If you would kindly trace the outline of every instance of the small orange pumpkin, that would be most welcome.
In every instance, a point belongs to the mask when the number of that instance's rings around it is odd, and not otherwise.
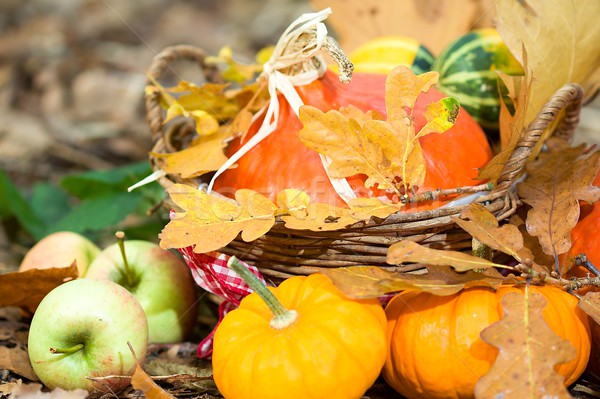
[[[423,398],[434,399],[464,399],[473,397],[475,384],[490,369],[499,351],[479,338],[481,331],[501,318],[503,313],[501,299],[506,293],[523,291],[523,287],[503,286],[497,290],[483,287],[468,288],[450,296],[438,296],[424,292],[406,291],[394,297],[385,309],[388,320],[387,334],[389,353],[383,372],[384,379],[396,390],[409,399]],[[577,307],[577,298],[560,289],[552,286],[530,286],[532,292],[542,294],[549,303],[543,310],[543,317],[555,333],[564,339],[568,339],[577,351],[577,356],[573,361],[555,366],[556,371],[565,377],[565,386],[573,383],[585,369],[590,353],[590,330],[587,315]]]
[[[224,397],[230,399],[295,399],[313,398],[342,399],[360,398],[378,377],[385,361],[387,350],[385,336],[386,320],[383,308],[376,299],[356,300],[344,296],[325,275],[295,276],[286,280],[277,288],[267,288],[233,258],[228,264],[256,291],[241,301],[239,308],[228,313],[216,329],[214,340],[212,365],[214,381]]]

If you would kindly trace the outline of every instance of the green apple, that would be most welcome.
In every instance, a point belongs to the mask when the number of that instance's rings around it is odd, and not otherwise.
[[[127,343],[130,343],[136,356],[141,359],[145,354],[148,342],[148,329],[146,316],[140,305],[131,293],[113,282],[83,278],[70,281],[59,286],[46,295],[35,312],[31,323],[28,340],[28,352],[33,369],[45,386],[52,389],[57,387],[68,390],[80,389],[118,392],[129,384],[129,380],[121,378],[104,379],[100,382],[91,381],[88,377],[98,377],[131,375],[135,369],[135,358]]]
[[[156,244],[148,241],[136,240],[123,241],[121,236],[118,242],[104,249],[96,258],[89,267],[86,277],[97,279],[108,279],[126,288],[135,296],[146,313],[149,329],[149,343],[173,343],[183,341],[193,328],[197,316],[196,297],[196,287],[189,269],[185,263],[174,253],[162,249]]]
[[[100,252],[100,248],[87,238],[75,232],[61,231],[49,235],[45,237],[38,242],[27,252],[20,265],[19,271],[24,271],[36,268],[41,269],[56,267],[69,267],[75,260],[76,262],[80,277],[84,276],[90,264],[93,260]]]

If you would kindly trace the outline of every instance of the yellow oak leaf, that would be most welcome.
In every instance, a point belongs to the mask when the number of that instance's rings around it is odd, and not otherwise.
[[[172,153],[151,153],[155,157],[164,161],[160,169],[169,174],[178,174],[185,179],[200,176],[208,172],[218,170],[228,159],[223,152],[226,145],[226,140],[234,134],[228,127],[222,126],[217,133],[211,135],[198,137],[185,149]]]
[[[218,250],[228,244],[241,234],[241,238],[247,242],[252,241],[260,237],[270,230],[275,221],[276,206],[266,197],[252,190],[244,189],[236,191],[235,196],[236,201],[214,195],[210,195],[187,185],[175,184],[167,190],[169,197],[182,211],[176,212],[175,216],[165,227],[159,235],[161,247],[165,249],[170,248],[181,248],[194,245],[194,252],[203,253]]]
[[[300,108],[300,118],[304,126],[299,133],[300,140],[309,148],[329,157],[331,161],[327,172],[333,177],[342,178],[360,174],[368,175],[364,184],[367,189],[376,185],[380,189],[393,191],[400,196],[407,192],[410,187],[422,185],[426,173],[425,161],[420,144],[419,138],[431,133],[442,133],[452,127],[460,109],[458,101],[453,98],[445,98],[428,106],[424,114],[427,123],[419,132],[415,132],[413,121],[413,109],[420,94],[427,91],[437,82],[438,73],[432,72],[416,76],[407,66],[399,66],[390,72],[386,80],[385,95],[387,119],[383,120],[377,113],[365,113],[351,106],[337,110],[323,112],[314,107],[304,106]]]

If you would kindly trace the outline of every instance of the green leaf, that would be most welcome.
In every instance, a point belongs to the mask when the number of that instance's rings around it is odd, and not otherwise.
[[[23,195],[9,178],[4,171],[0,170],[0,218],[15,217],[25,230],[29,233],[36,239],[40,239],[45,235],[47,227],[45,221],[36,214]]]
[[[124,192],[116,194],[112,193],[101,196],[85,199],[62,219],[52,226],[51,232],[64,230],[68,230],[83,233],[89,230],[97,231],[109,227],[117,228],[119,223],[138,208],[144,200],[143,195],[139,192]]]
[[[34,212],[40,219],[44,220],[46,225],[51,226],[56,223],[72,210],[71,197],[63,190],[55,185],[50,183],[38,183],[34,185],[30,200],[29,201],[31,207]]]
[[[146,161],[108,170],[97,170],[74,174],[63,178],[60,184],[66,191],[80,199],[84,199],[104,196],[109,193],[119,193],[126,192],[127,188],[152,173],[150,166]]]

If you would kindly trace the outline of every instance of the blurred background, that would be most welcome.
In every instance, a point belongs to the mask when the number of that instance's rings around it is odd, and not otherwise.
[[[168,45],[191,44],[215,55],[225,45],[231,46],[240,60],[253,60],[256,50],[274,42],[289,23],[299,15],[312,9],[305,0],[274,1],[231,0],[217,1],[150,0],[141,2],[106,0],[2,0],[0,4],[0,173],[0,270],[15,268],[27,247],[47,233],[62,228],[83,232],[97,240],[110,236],[116,227],[130,229],[130,236],[155,239],[161,223],[157,220],[148,222],[143,216],[163,196],[157,184],[127,198],[117,195],[131,183],[150,172],[147,162],[152,143],[145,119],[144,97],[145,73],[155,55]],[[103,175],[85,173],[125,167],[122,172]],[[114,209],[97,212],[108,205]]]
[[[300,14],[314,10],[307,0],[158,0],[136,1],[99,0],[1,0],[0,6],[0,222],[0,270],[13,268],[29,245],[53,230],[68,229],[83,232],[98,240],[111,236],[116,227],[128,230],[130,236],[155,239],[161,225],[160,215],[149,221],[146,213],[162,198],[163,192],[157,184],[134,195],[124,196],[124,189],[150,172],[147,161],[152,142],[145,118],[144,99],[145,73],[155,55],[168,45],[191,44],[215,55],[225,45],[231,46],[239,61],[252,60],[257,50],[276,41],[286,27]],[[446,2],[396,0],[385,4],[410,4],[415,15],[406,15],[402,23],[391,17],[385,26],[366,2],[349,0],[337,6],[351,6],[366,24],[346,20],[344,35],[349,46],[354,39],[397,29],[415,32],[419,23],[423,41],[434,51],[440,50],[426,38],[440,38],[435,21],[441,18],[445,21],[444,29],[454,28],[456,33],[463,33],[471,27],[493,25],[493,2],[489,0]],[[599,100],[584,110],[577,141],[599,142],[600,119]],[[328,5],[327,1],[313,0],[314,7],[320,9]],[[342,16],[332,30],[341,27]],[[106,174],[97,172],[123,168]],[[452,28],[450,21],[463,23]],[[448,6],[442,13],[440,4]]]

